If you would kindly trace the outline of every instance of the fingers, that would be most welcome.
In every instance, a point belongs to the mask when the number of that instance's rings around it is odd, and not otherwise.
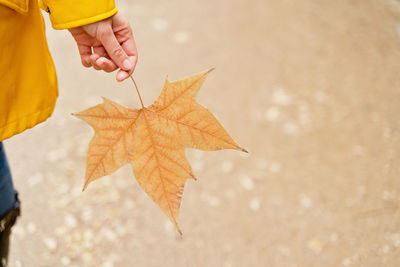
[[[105,57],[100,57],[96,54],[94,54],[90,56],[91,65],[97,70],[102,70],[106,72],[112,72],[119,68],[109,59]]]
[[[130,38],[126,41],[122,43],[122,47],[128,56],[129,61],[132,65],[132,67],[128,72],[130,76],[133,72],[136,66],[138,58],[137,55],[137,51],[135,42],[134,42],[132,34],[131,33],[131,38]]]
[[[91,66],[90,61],[90,56],[92,53],[91,44],[87,42],[82,41],[82,36],[86,35],[85,34],[84,30],[80,28],[71,28],[69,30],[76,42],[81,59],[82,65],[86,67],[90,67]]]
[[[106,72],[111,72],[120,69],[116,76],[117,81],[122,81],[129,77],[133,72],[137,62],[137,50],[130,25],[127,19],[122,15],[118,13],[110,18],[80,27],[70,29],[71,34],[72,34],[77,42],[81,58],[82,64],[86,67],[92,66],[97,70],[102,70]]]
[[[130,71],[119,70],[116,75],[116,80],[119,82],[121,82],[128,78],[131,74],[132,75],[134,69],[133,69]],[[134,62],[134,57],[129,57],[129,60],[132,62]]]
[[[101,46],[94,46],[93,49],[93,53],[90,57],[90,62],[93,67],[97,70],[102,70],[106,72],[111,72],[115,71],[118,67],[114,64],[114,62],[109,59],[105,49]]]
[[[94,54],[93,53],[90,57],[90,62],[92,67],[93,65],[93,68],[97,70],[101,70],[101,67],[97,65],[96,61],[99,57],[98,55]]]
[[[98,30],[98,35],[97,37],[102,44],[105,49],[110,57],[117,66],[121,69],[129,72],[129,71],[133,70],[133,64],[129,60],[127,55],[115,36],[111,26],[112,25],[106,24],[103,25],[105,26]]]
[[[122,39],[125,40],[121,44],[122,47],[126,53],[128,57],[130,62],[132,63],[132,67],[130,71],[127,73],[132,74],[136,66],[138,58],[137,55],[137,50],[133,35],[129,25],[127,27],[127,31],[125,31],[123,32],[127,35]]]
[[[117,72],[116,79],[119,82],[121,82],[128,78],[130,75],[129,73],[123,70],[120,70]]]
[[[99,46],[93,46],[93,54],[95,54],[99,56],[97,57],[102,57],[103,55],[103,58],[106,54],[106,51],[104,47],[101,45],[97,45]]]
[[[104,57],[100,57],[100,58],[96,60],[97,67],[98,65],[103,71],[108,72],[112,72],[119,68],[110,60]]]
[[[115,35],[118,41],[120,42],[123,49],[127,55],[131,64],[132,64],[132,68],[127,72],[130,76],[133,72],[137,63],[137,50],[131,27],[129,22],[122,14],[118,13],[112,17],[112,21],[113,29]],[[119,80],[118,76],[116,80]]]
[[[90,57],[92,53],[91,47],[86,45],[79,45],[78,43],[78,48],[81,59],[82,65],[86,67],[91,67],[91,62]]]

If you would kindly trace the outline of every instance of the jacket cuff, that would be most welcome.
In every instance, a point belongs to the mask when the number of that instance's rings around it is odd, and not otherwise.
[[[118,11],[113,0],[95,0],[97,1],[89,0],[42,0],[40,3],[40,7],[44,10],[49,13],[53,29],[66,29],[80,26],[96,22],[112,16]]]

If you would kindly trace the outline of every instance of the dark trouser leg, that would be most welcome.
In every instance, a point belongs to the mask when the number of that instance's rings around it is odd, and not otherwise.
[[[0,141],[0,267],[3,267],[7,265],[8,254],[9,246],[9,239],[11,231],[11,227],[15,224],[16,219],[19,214],[19,203],[16,191],[15,191],[12,183],[10,170],[7,161],[2,143]]]
[[[5,230],[0,234],[0,265],[1,267],[5,267],[7,265],[9,246],[9,239],[11,231],[11,228],[9,228]]]
[[[9,247],[9,242],[11,231],[12,226],[15,224],[16,220],[20,213],[19,206],[14,208],[10,211],[4,216],[0,220],[0,267],[4,267],[7,266]]]

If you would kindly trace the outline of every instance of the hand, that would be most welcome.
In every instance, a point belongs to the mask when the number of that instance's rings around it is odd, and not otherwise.
[[[85,67],[89,67],[93,66],[96,70],[102,70],[106,72],[112,72],[119,68],[116,77],[117,81],[122,81],[129,77],[133,72],[135,68],[138,59],[136,45],[133,37],[131,28],[129,23],[125,17],[119,13],[116,13],[115,15],[107,19],[90,24],[74,28],[69,29],[77,44],[82,63]]]

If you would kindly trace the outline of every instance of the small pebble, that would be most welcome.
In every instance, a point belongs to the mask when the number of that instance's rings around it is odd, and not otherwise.
[[[352,263],[350,258],[346,258],[342,261],[342,265],[345,266],[350,266]]]
[[[44,179],[44,177],[42,173],[39,172],[29,177],[27,183],[28,181],[28,184],[32,187],[36,186],[37,185],[42,183]]]
[[[275,161],[271,162],[269,166],[269,170],[273,173],[277,173],[279,172],[281,168],[281,164],[278,162]]]
[[[56,150],[50,151],[47,153],[46,159],[51,163],[54,163],[59,160],[66,157],[66,150],[64,149],[60,149]]]
[[[57,126],[59,127],[63,127],[65,126],[67,122],[65,118],[60,116],[58,116],[56,122]]]
[[[37,228],[36,229],[36,225],[34,223],[30,222],[29,224],[28,222],[27,229],[28,233],[31,234],[35,233]]]
[[[49,251],[54,252],[57,248],[57,240],[53,238],[49,237],[50,238],[46,238],[42,241],[44,241],[45,245]]]
[[[393,192],[385,191],[382,193],[382,199],[386,201],[392,200],[396,197],[394,197],[394,193]]]
[[[286,106],[290,105],[292,101],[291,97],[287,94],[281,89],[279,89],[275,91],[272,96],[272,101],[276,104],[277,104],[281,105]]]
[[[303,208],[310,208],[312,205],[312,201],[309,197],[305,195],[301,195],[299,198],[300,203]]]
[[[67,228],[63,226],[59,226],[61,227],[56,227],[54,232],[56,236],[62,236],[67,232]]]
[[[12,233],[19,237],[19,238],[23,238],[25,235],[25,230],[22,226],[16,225],[14,227],[13,225],[12,232]]]
[[[166,30],[168,26],[168,22],[164,19],[160,18],[156,18],[153,22],[153,27],[156,31],[160,31],[161,32]]]
[[[249,208],[254,211],[258,211],[260,207],[260,201],[256,198],[254,198],[250,200],[249,204]]]
[[[128,231],[126,227],[122,225],[123,226],[120,226],[115,230],[117,235],[121,237],[122,236],[126,235],[126,234]]]
[[[89,230],[85,230],[83,234],[83,238],[86,240],[90,240],[93,239],[94,235],[93,231]]]
[[[264,119],[267,121],[272,122],[277,120],[280,114],[280,112],[278,108],[276,107],[271,107],[266,111],[264,113]]]
[[[204,169],[204,165],[205,165],[203,161],[201,160],[197,160],[192,164],[192,168],[194,172],[199,172],[203,170]]]
[[[315,254],[319,254],[322,250],[322,243],[317,239],[311,239],[313,240],[309,240],[307,244],[308,248],[314,252]]]
[[[392,131],[390,127],[386,127],[385,129],[384,127],[384,131],[383,135],[385,139],[387,139],[391,137],[392,133]]]
[[[166,231],[170,233],[174,231],[174,225],[170,222],[172,221],[166,220],[164,224],[164,227]]]
[[[303,105],[300,105],[299,119],[299,123],[303,125],[306,125],[310,123],[310,118],[308,110],[308,106],[305,104],[301,104]]]
[[[102,231],[103,236],[107,239],[107,240],[112,241],[116,240],[117,236],[116,235],[112,230],[108,228],[104,228]]]
[[[199,159],[203,159],[205,156],[205,152],[200,150],[192,150],[191,152],[194,157],[194,158]]]
[[[87,96],[86,96],[83,101],[82,106],[93,106],[99,104],[100,104],[101,100],[101,98],[97,96],[93,95],[89,95]]]
[[[129,200],[125,200],[124,203],[124,209],[132,209],[134,206],[134,202],[132,200],[128,199]]]
[[[68,266],[71,262],[70,258],[64,256],[61,258],[61,262],[64,266]]]
[[[329,238],[331,242],[336,242],[338,239],[338,235],[335,231],[334,233],[331,233]]]
[[[240,182],[243,188],[247,190],[252,190],[254,187],[254,183],[252,179],[246,175],[244,175],[240,178]]]
[[[393,246],[397,247],[395,248],[400,247],[400,233],[394,233],[396,234],[392,234],[390,237],[391,241],[392,239],[393,245]]]
[[[208,198],[208,202],[210,205],[211,206],[215,207],[220,205],[220,201],[217,197],[213,196],[211,196]]]
[[[380,250],[383,254],[386,254],[390,252],[390,247],[388,245],[384,245]]]
[[[84,208],[84,209],[81,214],[81,217],[83,221],[87,222],[92,220],[93,214],[92,209],[88,208]]]
[[[117,202],[120,198],[121,197],[118,190],[112,190],[108,192],[109,196],[109,201],[113,202]]]
[[[64,218],[65,223],[67,226],[71,228],[75,228],[77,225],[77,221],[75,217],[71,214],[67,214]]]
[[[230,161],[224,161],[221,165],[221,171],[225,173],[228,173],[232,171],[233,169],[233,163]]]
[[[103,263],[102,267],[114,267],[114,263],[111,261],[107,261]]]
[[[189,39],[190,39],[189,37],[189,33],[185,32],[181,31],[183,32],[176,32],[173,37],[174,41],[178,44],[183,44],[188,43]]]

